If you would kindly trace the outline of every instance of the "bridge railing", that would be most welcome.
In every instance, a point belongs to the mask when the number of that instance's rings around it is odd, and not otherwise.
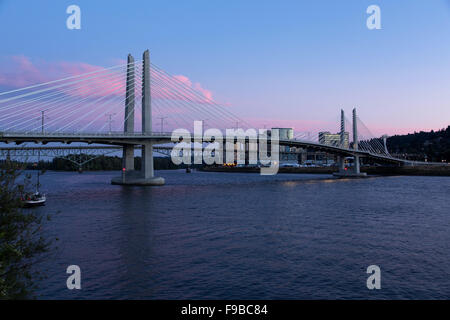
[[[110,136],[119,137],[131,137],[164,136],[164,137],[172,135],[172,132],[152,132],[148,133],[136,132],[129,133],[121,131],[112,131],[103,133],[95,132],[89,133],[85,132],[81,133],[77,132],[24,132],[0,132],[0,137],[55,137],[62,136],[85,137],[93,137],[91,136],[100,137],[112,137]]]

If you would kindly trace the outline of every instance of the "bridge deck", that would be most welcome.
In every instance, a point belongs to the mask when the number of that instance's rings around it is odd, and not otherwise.
[[[155,144],[162,144],[172,142],[172,133],[167,132],[135,133],[112,132],[110,133],[0,133],[0,142],[21,144],[26,142],[41,143],[45,144],[55,142],[68,144],[74,142],[78,142],[90,144],[99,144],[116,146],[131,145],[140,145],[147,142],[151,142]],[[358,155],[361,157],[365,157],[380,161],[400,164],[431,165],[436,164],[443,165],[440,163],[422,162],[412,161],[390,157],[382,154],[376,154],[361,150],[348,149],[330,145],[322,144],[316,142],[300,140],[286,140],[280,139],[279,144],[283,146],[306,148],[325,152],[342,156],[351,156]],[[191,142],[200,141],[203,137],[191,136]],[[228,138],[234,141],[235,136],[228,137],[224,136],[224,141]],[[96,149],[95,145],[90,148]],[[75,147],[66,147],[70,149]]]

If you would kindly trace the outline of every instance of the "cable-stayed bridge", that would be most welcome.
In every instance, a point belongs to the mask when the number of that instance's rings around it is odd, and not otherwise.
[[[123,151],[123,171],[121,177],[112,181],[119,184],[158,185],[164,184],[164,178],[154,177],[153,160],[154,145],[173,143],[171,131],[181,127],[192,134],[190,143],[203,138],[203,134],[199,137],[195,132],[194,123],[200,121],[203,130],[214,129],[221,130],[224,139],[231,138],[237,143],[233,137],[227,137],[226,129],[235,128],[250,129],[254,127],[213,100],[209,92],[197,84],[193,84],[185,77],[172,75],[150,62],[148,49],[141,60],[136,61],[130,54],[126,63],[35,85],[0,93],[0,142],[20,144],[27,143],[61,143],[66,144],[75,143],[120,146]],[[409,161],[392,157],[388,152],[385,137],[375,137],[358,117],[354,108],[351,122],[346,119],[342,110],[339,136],[339,140],[329,141],[318,133],[301,133],[294,137],[280,137],[278,145],[316,150],[338,155],[340,159],[340,169],[338,175],[361,175],[359,168],[359,157],[371,158],[376,161],[403,164],[409,164]],[[142,151],[142,169],[138,172],[134,167],[135,150],[138,145]],[[345,171],[344,158],[349,156],[355,159],[353,171]],[[347,132],[346,128],[351,128],[351,132]],[[243,144],[249,144],[248,138]]]

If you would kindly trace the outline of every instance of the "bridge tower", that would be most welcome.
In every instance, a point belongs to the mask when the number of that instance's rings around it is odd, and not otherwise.
[[[152,134],[152,114],[151,101],[150,72],[150,57],[149,50],[146,50],[143,54],[143,68],[142,75],[143,73],[142,86],[142,135],[148,135]],[[141,171],[142,175],[142,184],[149,185],[163,185],[165,182],[164,178],[160,177],[154,177],[153,142],[147,142],[142,145]]]
[[[357,151],[359,142],[358,139],[357,120],[356,108],[354,108],[353,111],[352,115],[353,121],[353,149]],[[361,174],[360,173],[360,160],[359,156],[355,154],[354,157],[354,173],[357,175]]]
[[[124,116],[124,133],[134,133],[134,119],[135,97],[135,71],[134,60],[133,56],[129,53],[127,60],[128,66],[127,64],[126,91],[125,111]],[[125,171],[129,172],[134,170],[134,145],[123,145],[123,167]]]
[[[357,117],[356,108],[354,108],[353,111],[353,149],[356,151],[360,150],[359,149],[358,131],[357,122]],[[353,171],[350,176],[357,177],[363,177],[367,175],[367,173],[363,172],[364,173],[360,172],[360,156],[356,153],[354,153],[354,166]]]
[[[141,170],[139,171],[134,170],[134,144],[123,145],[124,165],[121,177],[112,179],[111,184],[132,185],[163,185],[166,181],[161,177],[154,177],[153,142],[150,141],[142,143]],[[152,135],[152,119],[151,98],[150,75],[150,60],[149,49],[143,53],[142,78],[142,135]],[[128,57],[128,66],[127,85],[125,113],[124,133],[134,133],[134,59],[130,54]]]
[[[345,148],[345,114],[343,109],[341,109],[341,116],[340,135],[340,146],[341,148]],[[342,155],[340,156],[339,157],[339,172],[344,172],[345,170],[345,157],[346,156]]]
[[[353,153],[354,161],[354,165],[353,170],[345,170],[344,155],[340,156],[339,167],[339,171],[333,174],[334,176],[341,177],[363,177],[367,175],[365,172],[363,173],[360,172],[360,158],[357,152]],[[358,152],[359,148],[358,133],[356,108],[353,108],[353,150]],[[341,110],[341,122],[340,143],[342,149],[345,143],[345,121],[344,112],[345,111]]]
[[[387,148],[387,141],[388,135],[386,134],[382,136],[383,140],[384,151],[388,156],[389,154],[389,152]]]

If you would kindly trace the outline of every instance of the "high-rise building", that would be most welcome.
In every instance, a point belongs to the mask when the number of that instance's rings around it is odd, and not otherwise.
[[[290,161],[288,160],[297,161],[298,156],[292,152],[291,148],[287,146],[280,146],[280,151],[279,149],[280,155],[280,161]],[[279,134],[279,139],[282,140],[290,140],[294,138],[294,132],[293,128],[273,128],[269,131],[271,132],[276,129],[278,130]]]
[[[341,138],[340,133],[334,134],[331,133],[327,131],[325,132],[319,132],[319,143],[332,146],[340,147],[341,145]],[[348,148],[349,148],[349,133],[345,131],[344,136],[344,145],[341,147]]]

